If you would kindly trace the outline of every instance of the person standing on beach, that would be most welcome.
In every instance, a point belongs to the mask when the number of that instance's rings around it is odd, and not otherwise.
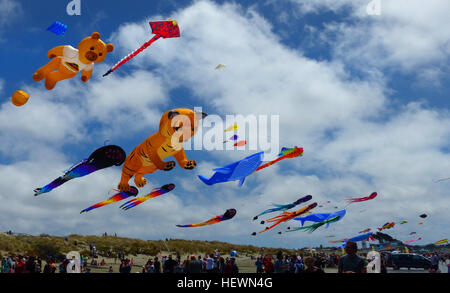
[[[225,265],[225,259],[222,257],[219,258],[218,267],[218,273],[224,273]]]
[[[435,252],[431,258],[431,262],[432,264],[433,270],[437,271],[439,268],[439,257],[436,252]]]
[[[255,265],[257,269],[256,268],[256,273],[262,273],[264,272],[262,268],[263,263],[260,257],[258,257],[255,263]]]
[[[365,260],[356,254],[357,250],[357,243],[352,241],[348,241],[346,244],[345,249],[346,255],[342,256],[339,261],[338,269],[338,273],[365,273],[366,271],[365,264]]]
[[[155,257],[154,260],[154,265],[153,263],[154,269],[154,273],[161,273],[161,264],[158,260],[158,257]]]
[[[163,266],[163,269],[164,273],[174,273],[175,267],[177,265],[176,260],[175,262],[172,258],[172,255],[169,255],[168,259],[165,262]]]
[[[25,269],[25,263],[22,256],[19,255],[19,256],[16,261],[16,264],[15,273],[24,273]]]
[[[212,254],[211,253],[207,259],[206,257],[206,272],[209,273],[213,273],[214,271],[214,257],[213,259],[214,255]]]
[[[191,256],[191,261],[189,263],[189,272],[192,273],[202,273],[202,264],[200,260],[197,260],[195,256],[193,256],[195,255]]]
[[[319,267],[315,266],[315,264],[316,260],[312,257],[309,256],[304,259],[304,262],[307,268],[304,271],[304,273],[326,273]]]
[[[266,255],[263,260],[264,269],[265,273],[273,273],[274,271],[274,267],[272,262],[272,258],[271,255]]]
[[[281,251],[280,250],[277,254],[277,259],[274,264],[274,267],[275,273],[284,273],[287,268],[287,264],[285,260],[283,259],[283,255]]]
[[[238,274],[239,272],[239,270],[237,264],[235,262],[235,258],[233,257],[231,258],[232,272],[234,274]]]

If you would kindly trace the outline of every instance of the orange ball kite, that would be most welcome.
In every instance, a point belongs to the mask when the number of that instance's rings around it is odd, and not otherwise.
[[[29,94],[23,91],[19,90],[18,90],[12,94],[12,103],[16,106],[22,106],[27,103],[28,100],[30,96],[29,95]]]

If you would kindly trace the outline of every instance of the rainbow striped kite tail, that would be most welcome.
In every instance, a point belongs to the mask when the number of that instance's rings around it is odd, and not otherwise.
[[[95,208],[91,207],[88,207],[90,208],[87,208],[81,211],[80,214],[82,214],[83,212],[87,212],[86,213],[91,210]]]
[[[127,205],[121,208],[124,210],[128,210],[138,205],[138,204],[135,203],[135,202],[131,202],[133,203],[130,203]]]
[[[135,199],[132,199],[121,205],[119,208],[123,208],[124,209],[128,206],[134,204],[137,199],[138,198],[133,198]]]

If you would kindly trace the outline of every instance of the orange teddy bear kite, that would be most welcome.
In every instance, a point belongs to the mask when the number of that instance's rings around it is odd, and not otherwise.
[[[52,49],[47,53],[48,58],[52,59],[44,66],[36,71],[33,76],[33,80],[37,82],[45,78],[45,85],[48,91],[54,88],[57,82],[66,79],[73,78],[80,70],[82,73],[81,80],[86,83],[90,78],[93,71],[93,64],[103,62],[107,54],[115,49],[112,44],[106,44],[100,39],[100,35],[98,32],[94,32],[91,36],[84,39],[78,44],[78,50],[69,45],[67,46],[59,46]]]
[[[168,171],[174,168],[176,162],[172,161],[164,162],[162,160],[172,155],[183,169],[194,169],[196,165],[196,161],[187,159],[186,155],[183,148],[183,142],[189,140],[197,132],[199,120],[205,118],[208,114],[195,112],[189,109],[174,109],[164,113],[160,121],[159,131],[150,136],[133,150],[127,157],[123,166],[121,179],[118,188],[122,191],[128,191],[130,187],[128,181],[135,175],[134,183],[139,187],[143,187],[146,183],[146,179],[142,175],[152,173],[158,170]]]

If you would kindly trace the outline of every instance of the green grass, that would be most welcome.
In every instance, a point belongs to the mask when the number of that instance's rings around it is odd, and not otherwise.
[[[93,236],[69,235],[67,242],[64,237],[60,237],[43,234],[39,236],[25,236],[7,235],[2,233],[0,236],[0,250],[3,254],[16,255],[21,254],[28,255],[30,254],[37,255],[43,258],[50,254],[66,254],[70,251],[78,251],[82,254],[89,255],[89,244],[95,245],[98,253],[104,252],[103,256],[106,256],[106,252],[110,251],[113,258],[119,251],[130,256],[144,255],[149,256],[154,256],[161,252],[165,251],[174,255],[202,255],[213,253],[218,250],[220,254],[227,255],[233,250],[237,250],[242,255],[255,255],[259,254],[261,248],[256,246],[246,245],[240,245],[216,241],[205,241],[173,239],[167,241],[157,240],[145,240],[119,237],[109,236]],[[264,253],[276,254],[279,250],[286,254],[292,254],[296,251],[280,248],[265,248]]]

